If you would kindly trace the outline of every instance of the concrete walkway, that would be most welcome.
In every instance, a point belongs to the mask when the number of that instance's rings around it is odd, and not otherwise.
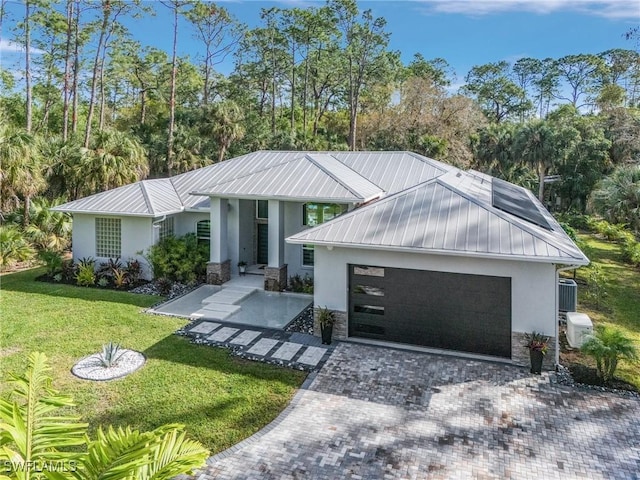
[[[320,338],[310,335],[274,329],[249,327],[235,323],[215,322],[207,320],[197,320],[175,333],[181,335],[191,337],[194,343],[225,347],[230,349],[234,355],[247,359],[310,371],[321,367],[328,358],[336,344],[330,346],[322,345]]]
[[[252,437],[209,460],[209,466],[192,477],[200,480],[221,479],[456,479],[536,479],[543,478],[640,479],[640,401],[636,398],[557,385],[552,372],[533,377],[524,369],[502,364],[402,351],[341,342],[314,379],[299,391],[290,405],[273,423]]]

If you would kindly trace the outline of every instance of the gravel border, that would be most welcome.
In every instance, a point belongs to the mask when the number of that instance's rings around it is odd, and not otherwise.
[[[136,351],[124,349],[116,365],[111,367],[103,367],[99,358],[101,354],[97,353],[82,358],[71,368],[71,373],[77,377],[82,379],[94,381],[106,381],[124,377],[137,370],[145,364],[147,358],[141,353]]]

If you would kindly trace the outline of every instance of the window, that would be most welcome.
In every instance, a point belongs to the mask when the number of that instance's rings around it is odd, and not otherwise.
[[[205,243],[209,244],[211,235],[210,230],[210,220],[202,220],[197,222],[196,227],[196,235],[199,243]]]
[[[354,266],[354,275],[368,276],[379,277],[384,277],[384,268],[379,267],[365,266]]]
[[[174,235],[174,217],[167,217],[163,221],[159,223],[159,239],[160,241],[170,236]]]
[[[366,305],[354,305],[354,312],[369,314],[376,315],[384,315],[384,306]]]
[[[309,244],[303,244],[302,247],[302,265],[305,266],[314,266],[314,246]]]
[[[268,200],[257,200],[256,203],[256,218],[259,219],[268,219]]]
[[[95,230],[96,240],[95,244],[96,248],[96,257],[109,258],[119,258],[121,255],[121,220],[118,218],[95,218]]]
[[[303,205],[303,225],[312,226],[319,225],[336,217],[347,211],[348,206],[343,204],[308,203],[307,203]]]
[[[384,289],[380,287],[371,286],[365,285],[356,285],[354,288],[354,293],[369,295],[374,296],[384,296]]]

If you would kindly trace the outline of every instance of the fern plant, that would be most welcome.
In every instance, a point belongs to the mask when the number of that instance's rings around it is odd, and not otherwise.
[[[87,437],[87,423],[78,423],[78,417],[60,415],[56,410],[74,405],[70,397],[61,395],[50,387],[51,380],[46,357],[43,353],[30,354],[26,373],[21,376],[11,375],[9,382],[14,386],[9,398],[0,398],[0,463],[6,467],[6,475],[0,475],[1,480],[28,480],[45,477],[50,480],[96,480],[100,479],[119,480],[167,480],[196,468],[202,467],[209,453],[200,443],[187,438],[182,425],[169,424],[148,432],[140,432],[129,427],[98,429],[95,441]],[[67,467],[47,470],[47,465]],[[86,444],[85,452],[79,449]],[[73,452],[64,451],[73,448]]]

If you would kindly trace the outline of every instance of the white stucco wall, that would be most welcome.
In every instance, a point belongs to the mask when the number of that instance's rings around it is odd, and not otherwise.
[[[174,233],[177,237],[186,235],[188,233],[196,233],[196,225],[199,220],[210,220],[210,215],[208,209],[207,211],[197,212],[184,212],[174,215]]]
[[[150,278],[151,273],[147,263],[143,256],[137,253],[146,250],[154,243],[154,230],[152,226],[152,219],[137,217],[116,217],[121,219],[121,260],[125,261],[134,258],[140,261],[143,266],[145,278]],[[94,257],[98,263],[108,261],[108,258],[96,256],[95,217],[108,218],[104,215],[95,215],[73,214],[72,250],[74,262],[84,257]]]
[[[555,337],[555,265],[532,262],[480,259],[465,257],[367,250],[363,249],[335,248],[330,252],[327,247],[316,246],[315,257],[314,305],[346,312],[348,308],[348,264],[359,264],[376,266],[507,277],[511,277],[512,299],[512,330],[516,332],[529,332],[535,330]]]
[[[284,219],[285,217],[284,234],[284,239],[308,228],[307,226],[303,225],[303,203],[299,202],[287,202],[285,205]],[[285,242],[285,262],[288,266],[288,276],[300,275],[302,278],[306,274],[313,277],[314,271],[313,267],[304,267],[302,264],[302,245],[290,244]]]

